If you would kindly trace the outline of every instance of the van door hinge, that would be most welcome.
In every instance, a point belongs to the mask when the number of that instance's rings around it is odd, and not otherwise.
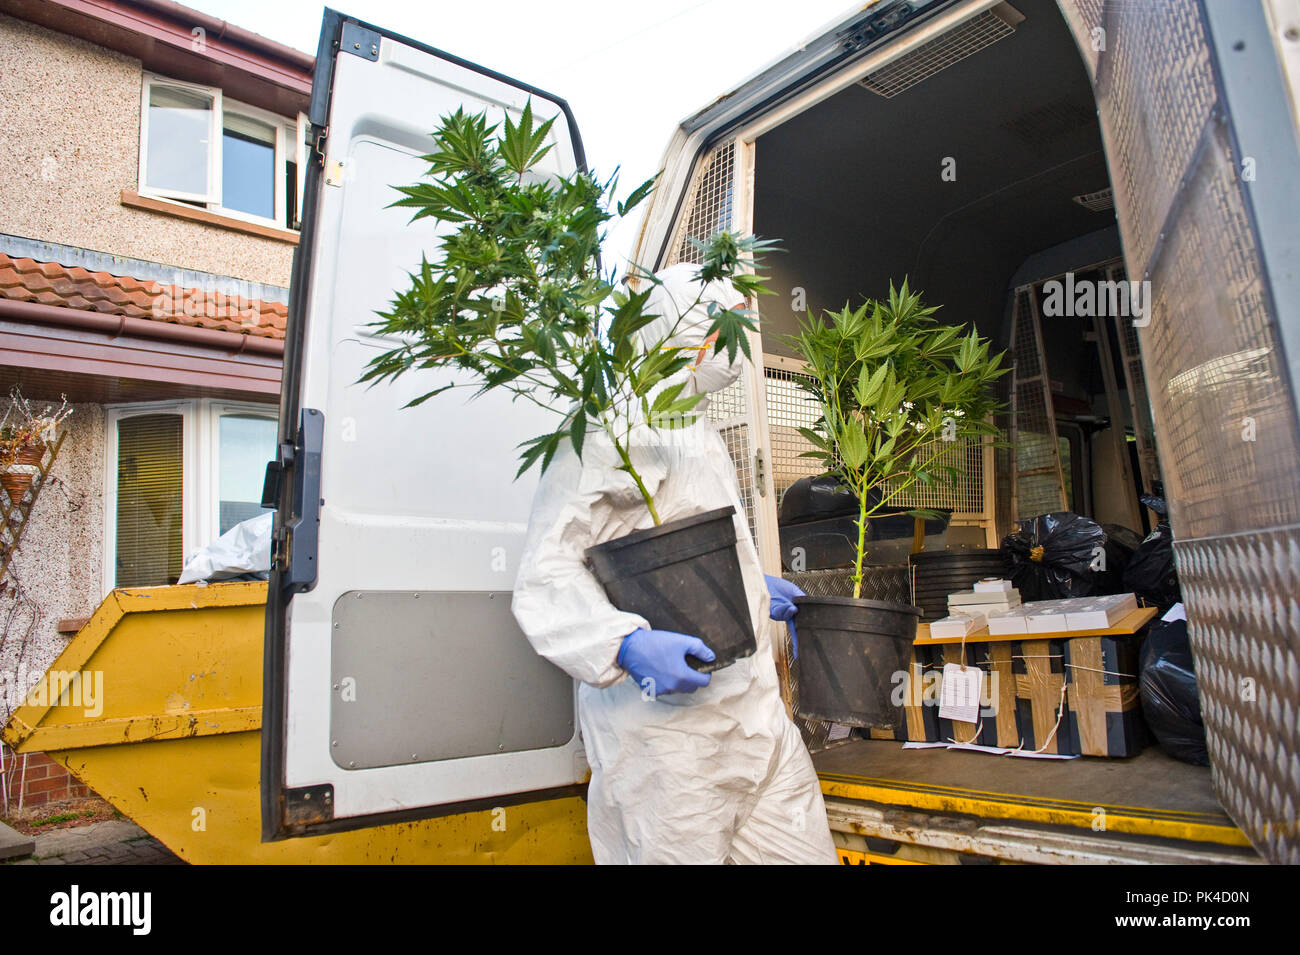
[[[353,21],[344,21],[340,42],[340,50],[371,61],[377,61],[379,53],[380,39],[380,34],[376,31],[365,28]]]
[[[329,160],[325,166],[325,181],[326,185],[337,187],[343,186],[344,178],[344,164],[342,160]]]
[[[760,447],[754,457],[755,479],[755,483],[760,496],[766,496],[766,465],[765,456],[763,451]]]

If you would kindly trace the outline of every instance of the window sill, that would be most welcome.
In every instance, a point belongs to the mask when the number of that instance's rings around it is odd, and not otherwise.
[[[135,191],[124,189],[121,194],[121,205],[146,211],[180,218],[234,231],[296,245],[299,241],[299,232],[245,221],[237,218],[165,200],[142,196]]]

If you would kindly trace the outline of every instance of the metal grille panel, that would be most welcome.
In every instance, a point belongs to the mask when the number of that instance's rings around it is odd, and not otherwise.
[[[1154,482],[1161,480],[1150,400],[1143,369],[1138,330],[1131,319],[1117,313],[1113,315],[1124,371],[1125,381],[1138,451],[1142,488],[1151,492]],[[1112,281],[1126,281],[1127,275],[1122,263],[1108,267],[1107,278]]]
[[[1216,122],[1207,127],[1207,144],[1189,175],[1189,198],[1170,222],[1170,237],[1153,271],[1151,325],[1138,331],[1148,367],[1159,369],[1159,383],[1151,395],[1166,457],[1166,482],[1178,535],[1188,539],[1300,522],[1299,455],[1285,367],[1265,295],[1256,249],[1237,185],[1226,130]]]
[[[1012,501],[1015,519],[1024,519],[1067,508],[1048,372],[1045,363],[1034,288],[1026,285],[1015,292],[1011,351],[1013,370],[1011,429],[1013,450]]]
[[[947,32],[869,74],[858,82],[865,88],[887,98],[892,98],[946,68],[984,49],[999,40],[1015,32],[1016,12],[1003,3],[998,7],[980,13]]]
[[[1096,89],[1129,272],[1151,280],[1151,322],[1138,333],[1162,462],[1217,794],[1233,818],[1271,862],[1300,862],[1297,814],[1300,790],[1300,483],[1296,411],[1277,335],[1277,317],[1266,283],[1233,151],[1230,119],[1222,114],[1201,0],[1108,2],[1103,13],[1110,40],[1097,68]],[[1059,2],[1077,37],[1089,12],[1081,2]]]
[[[664,267],[684,262],[699,264],[703,259],[693,240],[703,243],[717,231],[733,228],[735,149],[734,141],[728,141],[713,150],[701,161],[683,206],[684,210]],[[753,444],[751,436],[747,376],[743,376],[731,385],[710,397],[707,413],[722,437],[736,469],[741,500],[753,540],[758,540]]]
[[[1105,32],[1106,49],[1099,59],[1096,79],[1102,131],[1107,150],[1117,212],[1131,274],[1141,275],[1154,253],[1163,223],[1216,98],[1205,33],[1197,4],[1186,0],[1125,0],[1105,4],[1101,25]]]
[[[1063,8],[1068,7],[1071,12],[1066,17],[1079,49],[1090,79],[1095,80],[1098,62],[1101,52],[1096,46],[1105,39],[1104,33],[1099,34],[1095,31],[1101,28],[1105,0],[1058,0]]]
[[[778,505],[786,489],[797,480],[823,472],[816,459],[801,456],[814,447],[798,431],[799,427],[812,428],[820,416],[819,408],[808,393],[800,388],[798,382],[809,377],[787,367],[766,367],[766,397],[773,479]],[[920,453],[927,456],[939,447],[936,465],[950,465],[966,472],[953,483],[944,481],[929,485],[914,485],[891,502],[891,506],[947,508],[959,513],[984,515],[985,510],[983,473],[984,462],[982,444],[977,440],[963,439],[942,450],[938,441],[922,445]],[[887,494],[896,485],[886,484],[884,489]]]
[[[772,465],[772,475],[778,507],[788,486],[800,479],[821,473],[822,469],[816,459],[801,456],[806,452],[814,449],[813,445],[799,433],[798,427],[812,428],[821,414],[813,397],[799,386],[799,380],[810,380],[808,376],[783,368],[766,367],[765,372],[766,398]]]
[[[734,141],[729,141],[713,150],[701,163],[684,206],[687,211],[680,224],[665,266],[682,262],[701,263],[702,256],[692,240],[703,242],[718,231],[731,228],[733,219],[735,150]]]

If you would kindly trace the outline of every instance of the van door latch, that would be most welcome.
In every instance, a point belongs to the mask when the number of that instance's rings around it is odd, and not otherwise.
[[[275,567],[280,571],[279,583],[285,593],[296,593],[310,590],[316,585],[321,497],[321,458],[323,443],[323,414],[317,409],[305,408],[300,411],[291,464],[283,465],[276,482],[287,476],[291,481],[285,492],[287,508],[277,517],[284,534],[283,540],[276,539]]]

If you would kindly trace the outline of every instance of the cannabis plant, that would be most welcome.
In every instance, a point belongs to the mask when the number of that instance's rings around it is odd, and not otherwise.
[[[859,518],[853,578],[853,597],[860,597],[868,521],[917,484],[951,483],[963,474],[948,454],[965,438],[998,433],[985,419],[997,409],[989,385],[1007,370],[1000,368],[1002,354],[989,356],[989,342],[963,327],[943,325],[933,317],[938,307],[923,307],[920,294],[909,291],[906,279],[898,290],[891,283],[887,302],[867,301],[862,305],[799,321],[799,334],[784,339],[807,363],[807,375],[800,382],[822,412],[814,427],[799,429],[814,448],[804,454],[819,460],[859,502]],[[912,508],[903,512],[924,518],[932,512]]]
[[[698,350],[671,344],[685,315],[666,316],[672,323],[667,334],[644,348],[637,334],[658,317],[646,309],[657,278],[630,268],[643,287],[637,291],[620,290],[613,272],[602,272],[599,254],[607,223],[628,214],[651,194],[654,179],[641,183],[625,200],[616,202],[617,173],[604,183],[584,169],[567,176],[545,173],[539,165],[551,147],[546,142],[555,118],[536,122],[529,102],[517,122],[489,125],[486,113],[446,115],[433,135],[426,176],[416,183],[394,187],[404,195],[392,205],[413,208],[412,221],[432,217],[439,225],[440,241],[432,261],[426,256],[372,327],[406,341],[372,360],[359,380],[377,383],[416,370],[445,368],[464,372],[478,395],[498,388],[561,414],[557,427],[522,443],[518,476],[537,464],[543,471],[566,441],[581,458],[587,433],[604,432],[612,443],[624,470],[637,486],[656,525],[661,522],[653,500],[630,458],[634,422],[658,428],[691,424],[699,395],[682,397],[683,385],[665,383],[697,359]],[[772,244],[722,231],[698,246],[703,260],[697,276],[703,282],[728,280],[741,298],[767,291],[756,257]],[[750,312],[742,308],[724,310],[709,304],[714,352],[751,354],[747,333],[756,327]],[[425,391],[406,405],[418,405],[457,384]]]

